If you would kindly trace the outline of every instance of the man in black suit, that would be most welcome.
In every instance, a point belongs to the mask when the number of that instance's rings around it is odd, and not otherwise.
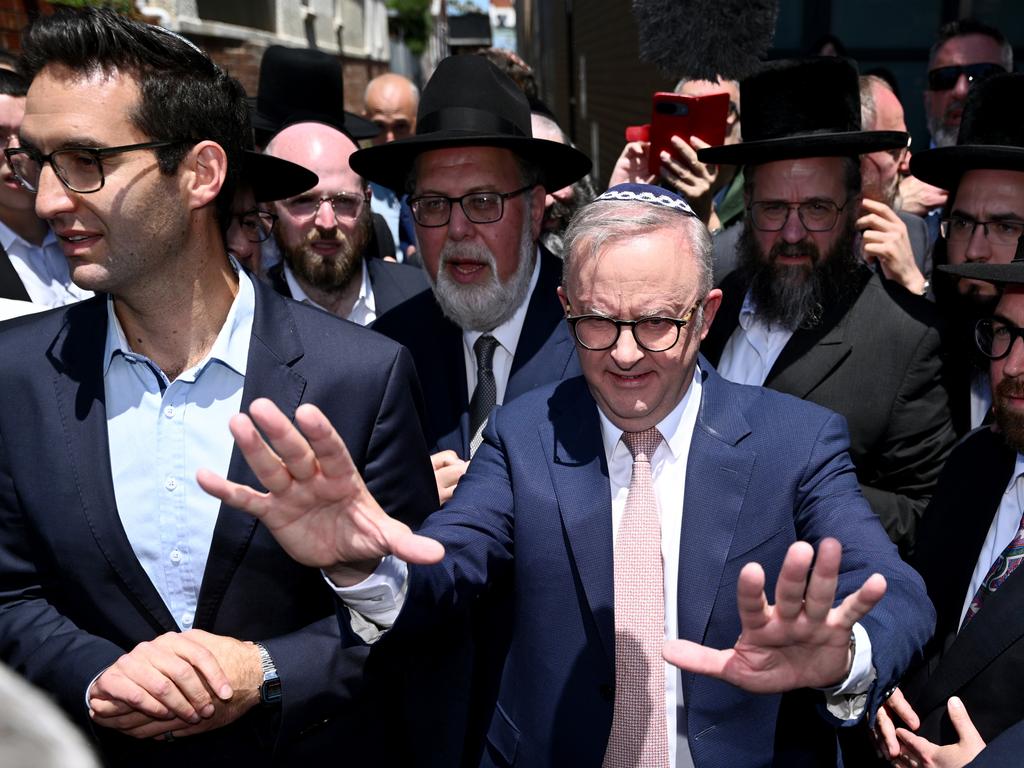
[[[420,269],[372,257],[367,249],[372,233],[370,195],[367,183],[349,167],[349,158],[359,148],[354,139],[342,130],[322,122],[304,121],[286,126],[271,139],[265,150],[268,155],[289,161],[313,171],[319,177],[316,185],[300,194],[273,203],[278,220],[274,235],[283,260],[267,272],[271,283],[279,293],[365,326],[398,304],[429,288]]]
[[[723,305],[701,349],[726,378],[742,383],[762,385],[816,402],[843,415],[849,424],[852,457],[863,492],[893,540],[906,551],[912,547],[915,525],[927,502],[953,439],[938,353],[940,342],[933,305],[864,265],[855,241],[861,194],[858,155],[906,145],[905,132],[861,130],[857,72],[849,62],[836,58],[774,63],[742,83],[745,142],[700,151],[702,161],[745,164],[747,213],[740,245],[740,268],[723,281]]]
[[[352,436],[358,468],[389,499],[385,504],[416,524],[437,502],[419,419],[412,362],[399,346],[362,328],[282,298],[230,262],[223,243],[248,128],[242,88],[190,42],[154,26],[132,22],[110,10],[61,10],[36,22],[25,34],[25,67],[33,78],[17,148],[7,148],[7,160],[26,186],[36,191],[36,212],[53,227],[77,283],[101,295],[63,309],[5,323],[0,331],[0,568],[0,658],[49,693],[98,743],[105,765],[292,765],[339,754],[357,730],[363,655],[342,649],[329,591],[317,570],[295,566],[263,528],[232,507],[206,503],[195,476],[201,466],[251,478],[226,431],[229,418],[257,398],[269,398],[291,413],[309,397],[327,405]]]
[[[350,158],[353,169],[363,177],[398,191],[409,191],[421,257],[434,292],[417,297],[379,319],[374,328],[411,350],[426,400],[428,443],[432,445],[441,499],[449,497],[479,441],[490,409],[535,387],[580,372],[556,293],[561,277],[561,262],[536,246],[544,210],[545,190],[557,190],[585,175],[591,162],[571,145],[532,138],[530,104],[514,83],[483,57],[453,57],[442,61],[422,93],[415,136],[359,151]]]

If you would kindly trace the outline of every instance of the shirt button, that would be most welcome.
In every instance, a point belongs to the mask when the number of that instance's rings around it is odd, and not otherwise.
[[[175,478],[168,476],[165,481],[165,488],[169,491],[173,491],[177,486],[177,482]]]
[[[167,405],[164,409],[163,413],[166,418],[171,419],[175,416],[175,409],[172,405]]]
[[[182,626],[191,626],[194,619],[194,615],[190,612],[187,612],[182,615]]]
[[[170,554],[170,559],[173,564],[178,564],[182,561],[183,557],[181,553],[178,549],[173,549]]]

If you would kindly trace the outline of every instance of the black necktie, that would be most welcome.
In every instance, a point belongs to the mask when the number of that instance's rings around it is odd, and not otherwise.
[[[496,403],[497,388],[492,367],[494,352],[499,342],[492,336],[484,334],[474,343],[474,351],[477,362],[477,383],[470,404],[470,432],[471,436],[470,455],[474,455],[482,440],[482,432],[488,416]]]

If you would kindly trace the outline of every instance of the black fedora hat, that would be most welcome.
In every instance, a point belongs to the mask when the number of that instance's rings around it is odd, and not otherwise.
[[[416,157],[426,151],[461,146],[489,146],[505,148],[538,165],[542,172],[541,184],[550,191],[559,189],[582,178],[591,168],[590,159],[576,148],[556,142],[533,138],[530,106],[526,97],[509,77],[483,57],[475,55],[456,55],[442,60],[424,89],[418,111],[416,133],[411,137],[360,150],[350,157],[350,166],[362,177],[400,192]]]
[[[257,131],[272,134],[293,123],[310,121],[324,123],[347,133],[356,140],[379,135],[379,128],[370,121],[344,110],[344,81],[341,63],[336,57],[318,50],[271,46],[266,49],[261,62],[258,88],[254,109],[251,116],[253,128]]]
[[[243,154],[241,181],[251,187],[256,202],[279,200],[297,195],[315,186],[319,180],[317,174],[295,163],[247,149]]]
[[[851,156],[907,146],[908,133],[896,131],[865,131],[861,129],[859,80],[856,66],[850,60],[833,57],[813,57],[802,59],[767,62],[762,70],[740,82],[740,101],[742,108],[742,142],[698,150],[701,162],[740,165],[809,157]]]
[[[915,154],[911,159],[911,170],[913,175],[929,183],[947,190],[956,187],[965,171],[981,169],[1024,171],[1024,74],[998,74],[981,82],[970,89],[964,109],[956,146],[931,149]]]
[[[1013,260],[1008,263],[975,262],[953,265],[947,264],[937,265],[940,271],[960,277],[984,281],[996,284],[1024,284],[1024,237],[1019,239]]]

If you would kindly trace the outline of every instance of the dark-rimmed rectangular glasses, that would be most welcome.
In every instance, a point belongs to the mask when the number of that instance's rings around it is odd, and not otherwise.
[[[449,224],[453,204],[458,203],[466,217],[471,223],[482,224],[492,223],[502,219],[505,200],[519,195],[533,189],[537,184],[535,183],[507,193],[489,192],[474,192],[458,197],[449,197],[438,195],[426,195],[410,198],[409,204],[416,223],[424,227],[440,227]]]
[[[699,300],[682,318],[658,316],[643,317],[636,320],[621,320],[595,314],[570,315],[566,318],[578,343],[586,349],[593,351],[601,351],[609,349],[616,345],[623,327],[629,327],[636,343],[640,348],[650,352],[662,352],[672,348],[678,342],[682,328],[687,326],[694,312],[701,305]]]

